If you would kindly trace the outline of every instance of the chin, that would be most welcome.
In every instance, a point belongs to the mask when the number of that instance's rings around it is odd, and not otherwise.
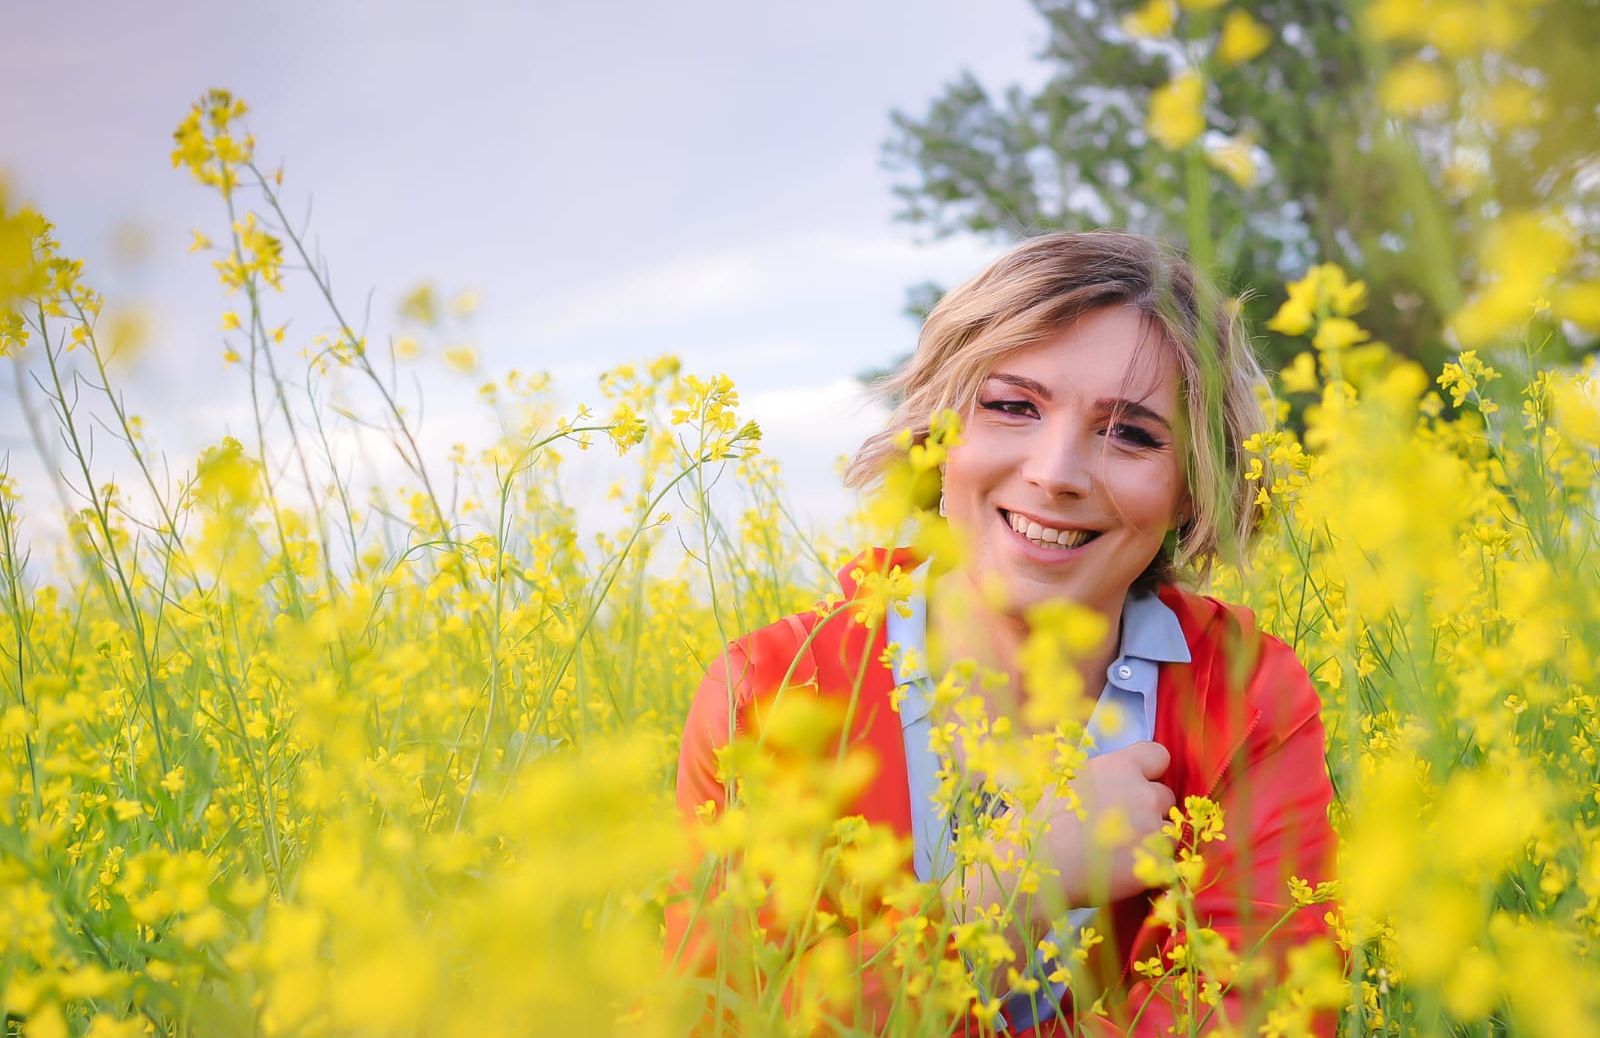
[[[1064,599],[1083,604],[1085,600],[1082,591],[1074,585],[1041,581],[1022,574],[1011,573],[1003,576],[1003,588],[1006,596],[1005,612],[1020,616],[1034,606]]]

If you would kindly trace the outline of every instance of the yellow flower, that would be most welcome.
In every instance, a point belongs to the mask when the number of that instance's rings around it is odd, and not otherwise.
[[[1207,162],[1226,175],[1241,188],[1248,189],[1255,184],[1258,171],[1253,155],[1253,147],[1248,140],[1231,139],[1220,145],[1206,150]]]
[[[1243,9],[1237,8],[1229,12],[1224,22],[1217,48],[1217,56],[1224,64],[1232,66],[1244,63],[1260,55],[1271,43],[1272,35],[1269,29]]]
[[[1134,833],[1125,812],[1116,807],[1100,812],[1093,830],[1094,845],[1099,848],[1121,848],[1132,842]]]
[[[85,1033],[85,1038],[142,1038],[145,1034],[145,1021],[139,1018],[119,1019],[107,1013],[97,1013],[91,1021],[88,1029]]]
[[[1600,280],[1589,280],[1561,286],[1555,290],[1551,308],[1559,318],[1570,321],[1587,330],[1600,329]]]
[[[1551,386],[1553,416],[1560,431],[1572,441],[1587,447],[1600,446],[1600,373],[1592,359],[1583,371],[1576,375],[1554,379]]]
[[[1019,653],[1019,663],[1026,677],[1028,696],[1023,708],[1024,721],[1036,729],[1048,729],[1064,722],[1080,722],[1086,719],[1083,683],[1075,662],[1099,645],[1106,635],[1107,623],[1102,615],[1067,599],[1058,599],[1031,606],[1028,612],[1028,635]]]
[[[1565,270],[1577,248],[1572,229],[1562,217],[1536,212],[1522,212],[1501,217],[1485,234],[1478,253],[1483,273],[1481,286],[1450,319],[1449,328],[1464,347],[1480,347],[1524,326],[1542,300],[1547,300],[1558,277]],[[1577,314],[1582,316],[1582,289],[1573,299],[1556,294],[1563,305],[1577,304]]]
[[[1205,128],[1203,108],[1204,96],[1204,82],[1198,74],[1187,70],[1153,92],[1146,127],[1151,136],[1167,150],[1180,150],[1199,137]]]
[[[1297,298],[1291,287],[1291,294],[1267,323],[1268,328],[1288,336],[1301,336],[1311,328],[1315,317],[1308,300]]]
[[[0,316],[4,316],[15,301],[34,295],[44,287],[46,276],[45,262],[36,249],[37,242],[47,232],[48,224],[37,213],[27,208],[11,209],[7,203],[4,180],[0,180]],[[15,332],[0,327],[0,355],[5,355],[8,340],[25,338],[19,327]],[[20,325],[20,319],[13,310],[10,318]]]
[[[1300,352],[1290,365],[1280,370],[1279,379],[1284,390],[1291,393],[1316,392],[1319,384],[1315,360],[1311,352]]]
[[[176,795],[182,792],[187,787],[187,778],[186,769],[180,765],[169,770],[165,777],[161,780],[160,784],[169,794]]]
[[[478,363],[477,351],[469,345],[460,344],[445,348],[442,354],[444,361],[453,368],[462,373],[470,373],[477,369]]]
[[[1529,12],[1541,4],[1501,0],[1377,0],[1366,9],[1365,29],[1374,39],[1386,41],[1406,41],[1434,46],[1448,59],[1457,60],[1469,57],[1487,49],[1504,50],[1524,37],[1534,23]]]
[[[1377,0],[1366,8],[1366,30],[1374,39],[1383,40],[1416,39],[1425,30],[1429,14],[1425,0]]]
[[[69,1038],[71,1033],[57,1003],[53,1001],[44,1004],[27,1015],[25,1035],[29,1038]]]
[[[1121,23],[1124,31],[1133,36],[1150,39],[1162,38],[1170,33],[1176,21],[1177,11],[1175,0],[1149,0],[1136,11],[1125,16]]]
[[[231,884],[226,893],[228,899],[240,908],[249,909],[256,907],[265,899],[268,891],[268,885],[265,877],[241,875]]]
[[[1360,808],[1346,830],[1348,843],[1340,859],[1340,878],[1347,907],[1359,924],[1380,921],[1404,897],[1424,856],[1419,823],[1423,794],[1413,760],[1398,756],[1370,763],[1363,770]]]
[[[1342,1006],[1347,998],[1348,983],[1341,965],[1338,952],[1331,941],[1318,939],[1288,951],[1289,974],[1285,985],[1297,993],[1299,1000],[1311,1007],[1333,1009]]]
[[[1366,285],[1362,280],[1349,281],[1341,268],[1332,263],[1313,266],[1303,278],[1288,285],[1288,297],[1268,324],[1269,329],[1291,336],[1304,335],[1316,324],[1342,319],[1364,308],[1366,301]],[[1317,345],[1319,349],[1338,349],[1366,339],[1366,333],[1347,320],[1332,324],[1325,333],[1319,328]]]
[[[1503,996],[1500,981],[1502,971],[1494,956],[1475,946],[1466,951],[1456,962],[1443,986],[1444,1001],[1452,1016],[1463,1022],[1481,1021],[1493,1010]]]
[[[1342,317],[1331,317],[1320,322],[1313,343],[1314,347],[1319,350],[1341,350],[1370,338],[1369,333],[1362,329],[1352,320]]]
[[[1490,125],[1500,129],[1513,128],[1535,122],[1543,116],[1543,101],[1538,91],[1528,84],[1513,80],[1507,80],[1494,85],[1484,95],[1481,105],[1482,116]]]
[[[1410,59],[1398,65],[1389,72],[1379,88],[1379,100],[1387,110],[1398,115],[1415,116],[1447,105],[1452,93],[1452,84],[1446,74],[1434,64],[1420,59]]]
[[[175,927],[175,931],[180,941],[187,946],[192,948],[215,941],[227,932],[226,919],[221,912],[212,907],[208,906],[190,915]]]
[[[415,287],[401,299],[398,309],[403,320],[430,327],[438,323],[438,302],[436,290],[430,283],[422,283]]]
[[[1475,350],[1466,350],[1461,352],[1456,361],[1444,364],[1437,380],[1440,386],[1450,392],[1453,404],[1459,408],[1469,397],[1476,397],[1484,387],[1501,377],[1498,371],[1480,361]]]

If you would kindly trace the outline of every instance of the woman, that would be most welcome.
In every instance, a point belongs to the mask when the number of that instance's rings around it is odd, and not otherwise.
[[[1241,548],[1258,518],[1242,468],[1243,442],[1261,427],[1261,372],[1227,304],[1208,304],[1187,263],[1153,241],[1124,233],[1048,234],[1022,243],[944,298],[928,318],[912,360],[885,388],[898,403],[886,430],[865,443],[846,474],[851,485],[868,488],[886,471],[904,429],[925,440],[935,413],[953,407],[963,430],[943,466],[940,510],[971,549],[944,573],[904,550],[867,552],[840,575],[846,598],[856,595],[863,573],[900,569],[914,574],[909,618],[892,609],[878,629],[853,622],[847,612],[791,616],[739,640],[713,665],[690,710],[680,761],[677,800],[687,815],[726,803],[714,756],[733,731],[751,731],[756,706],[783,686],[850,703],[848,742],[870,748],[879,767],[849,810],[911,837],[918,878],[942,883],[951,911],[960,915],[1009,898],[1006,878],[946,875],[951,827],[932,799],[939,762],[928,743],[928,673],[966,657],[1011,678],[984,692],[993,714],[1012,710],[1008,687],[1027,693],[1020,662],[1031,607],[1066,598],[1104,617],[1106,636],[1079,661],[1086,694],[1096,698],[1080,781],[1087,819],[1048,801],[1036,809],[1052,823],[1044,848],[1071,913],[1048,920],[1025,920],[1016,945],[1024,956],[1049,924],[1068,943],[1099,904],[1109,905],[1109,1020],[1073,1009],[1060,985],[1007,995],[997,1026],[1015,1033],[1167,1033],[1174,1011],[1130,967],[1158,954],[1168,962],[1176,940],[1151,914],[1153,895],[1135,875],[1130,850],[1188,796],[1212,797],[1224,810],[1228,841],[1207,846],[1195,915],[1241,953],[1271,960],[1326,929],[1320,907],[1293,908],[1287,880],[1326,881],[1332,878],[1334,843],[1319,702],[1302,667],[1283,643],[1257,632],[1249,611],[1179,589],[1176,576]],[[1124,839],[1109,859],[1089,851],[1114,812]],[[1230,990],[1211,1023],[1246,1019],[1242,982]],[[887,643],[912,648],[927,667],[903,666],[883,657]],[[680,951],[686,923],[669,916],[669,954]]]

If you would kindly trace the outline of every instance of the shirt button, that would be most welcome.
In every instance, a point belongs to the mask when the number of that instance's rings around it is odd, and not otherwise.
[[[1133,671],[1130,666],[1124,664],[1116,667],[1116,676],[1125,680],[1131,678]]]

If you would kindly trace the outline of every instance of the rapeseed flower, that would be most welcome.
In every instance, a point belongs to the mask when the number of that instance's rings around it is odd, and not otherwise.
[[[1175,151],[1180,150],[1199,137],[1205,128],[1204,103],[1204,80],[1194,71],[1184,71],[1152,93],[1146,130],[1163,148]]]
[[[1226,65],[1238,65],[1249,61],[1263,53],[1272,42],[1272,35],[1269,29],[1243,9],[1235,8],[1225,18],[1217,47],[1217,58]]]

